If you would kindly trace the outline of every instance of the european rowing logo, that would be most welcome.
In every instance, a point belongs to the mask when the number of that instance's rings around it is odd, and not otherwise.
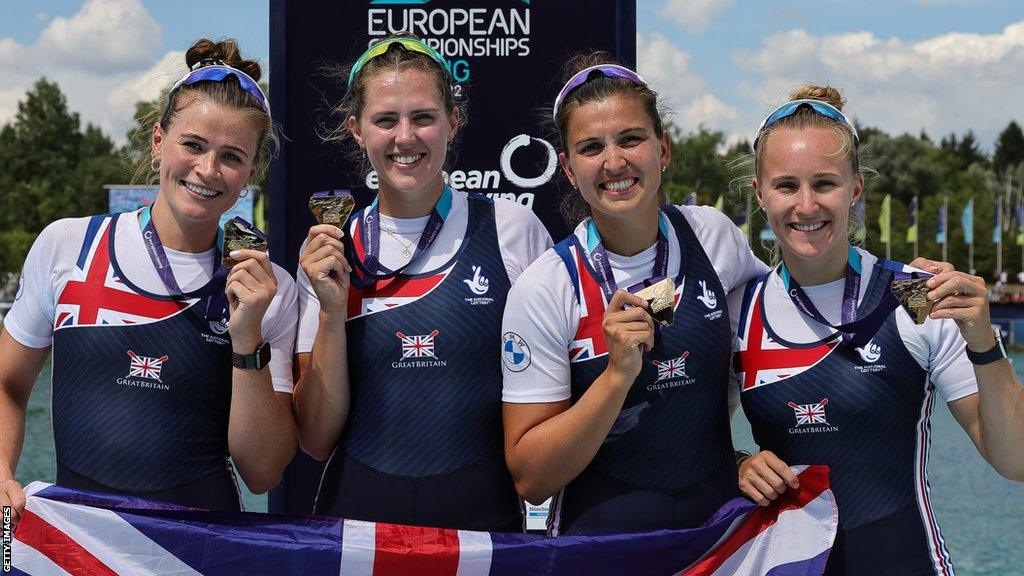
[[[796,420],[796,426],[789,429],[790,434],[825,432],[833,432],[838,431],[838,427],[830,424],[826,418],[825,407],[829,402],[828,398],[824,398],[820,401],[815,403],[803,404],[797,404],[789,401],[788,406],[793,409]]]
[[[400,331],[395,332],[401,343],[401,359],[392,363],[392,368],[416,368],[445,366],[446,362],[437,358],[435,348],[436,338],[440,332],[436,329],[425,335],[407,335]]]
[[[520,372],[526,369],[530,365],[531,359],[530,349],[525,340],[520,336],[513,332],[508,332],[503,335],[502,351],[503,363],[511,372]]]
[[[126,377],[116,380],[121,385],[153,389],[168,390],[169,386],[162,383],[161,374],[164,363],[169,360],[169,356],[152,357],[139,355],[130,349],[126,351],[130,359],[129,372]]]
[[[684,351],[682,355],[678,357],[662,361],[656,360],[651,360],[658,371],[656,382],[647,386],[648,390],[658,390],[677,387],[693,383],[694,379],[689,376],[686,372],[686,361],[689,356],[689,351]]]

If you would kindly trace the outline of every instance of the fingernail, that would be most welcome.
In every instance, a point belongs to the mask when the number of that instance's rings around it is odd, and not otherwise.
[[[239,250],[234,250],[230,252],[229,255],[232,258],[236,258],[241,255],[240,254],[241,251]]]

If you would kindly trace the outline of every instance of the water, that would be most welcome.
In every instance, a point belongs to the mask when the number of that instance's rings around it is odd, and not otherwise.
[[[933,438],[929,476],[932,489],[932,502],[959,576],[1024,576],[1024,484],[1011,482],[996,474],[980,456],[970,440],[945,407],[937,406],[932,422]],[[37,381],[29,402],[25,445],[16,476],[23,483],[34,480],[53,482],[55,475],[55,460],[49,411],[50,395],[50,367],[48,362]],[[734,439],[738,448],[754,449],[748,423],[738,411],[734,424]],[[248,510],[266,511],[266,498],[243,491],[243,498]],[[1016,366],[1024,368],[1024,354],[1014,354]],[[1018,375],[1024,377],[1019,368]]]

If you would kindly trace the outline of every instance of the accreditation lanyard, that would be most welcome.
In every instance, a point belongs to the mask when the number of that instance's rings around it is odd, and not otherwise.
[[[605,302],[610,302],[617,287],[606,249],[604,248],[601,236],[592,218],[587,222],[587,245],[588,259],[598,276],[598,280],[605,298]],[[651,278],[628,287],[628,292],[635,292],[666,277],[668,272],[669,243],[668,238],[668,224],[665,215],[659,212],[658,237],[656,243],[655,260]]]
[[[220,321],[228,318],[228,304],[224,289],[229,270],[221,264],[222,257],[223,229],[218,228],[212,277],[204,286],[194,291],[186,293],[181,289],[175,278],[164,248],[151,218],[151,207],[146,205],[140,212],[139,223],[149,257],[170,296],[188,298],[201,298],[208,297],[205,319],[209,321]]]
[[[397,275],[418,259],[421,255],[427,251],[439,235],[450,212],[452,203],[452,191],[446,184],[439,198],[434,206],[418,241],[416,249],[411,258],[405,265],[381,275],[380,252],[380,239],[381,233],[378,201],[376,197],[362,219],[363,223],[360,230],[362,245],[366,248],[361,257],[361,264],[368,275],[376,279],[383,279]]]
[[[859,295],[862,275],[860,254],[850,245],[845,275],[841,314],[841,324],[835,325],[829,323],[816,307],[797,281],[790,274],[784,263],[780,265],[780,274],[783,285],[793,302],[802,313],[818,322],[835,330],[840,334],[844,343],[849,343],[856,347],[862,347],[875,335],[889,314],[899,303],[890,290],[886,291],[878,305],[863,318],[857,319],[857,300]]]

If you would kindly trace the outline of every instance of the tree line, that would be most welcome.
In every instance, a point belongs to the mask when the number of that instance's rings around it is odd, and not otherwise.
[[[909,224],[907,209],[915,195],[919,198],[918,234],[920,254],[937,259],[942,256],[942,246],[934,241],[943,195],[948,199],[947,256],[960,270],[968,267],[968,246],[964,245],[959,213],[971,198],[974,202],[974,262],[978,273],[989,278],[996,272],[996,247],[991,241],[997,203],[1002,203],[1003,268],[1012,273],[1022,270],[1021,249],[1016,242],[1023,224],[1016,221],[1017,206],[1024,202],[1024,133],[1017,122],[1012,120],[997,138],[991,155],[986,154],[971,131],[963,135],[950,134],[935,142],[926,134],[892,136],[877,128],[860,127],[862,165],[867,168],[864,247],[877,254],[884,254],[885,246],[879,243],[878,214],[883,196],[891,195],[892,259],[911,261],[914,247],[903,241]],[[19,104],[15,118],[0,129],[0,291],[8,277],[17,274],[36,235],[52,220],[106,212],[108,195],[103,185],[130,182],[140,160],[149,158],[149,131],[137,129],[158,103],[154,101],[136,103],[135,125],[127,135],[127,143],[121,147],[92,123],[82,124],[79,114],[68,109],[66,98],[56,83],[43,78],[37,81]],[[698,203],[714,205],[722,198],[722,209],[740,223],[746,217],[753,163],[748,141],[728,146],[725,134],[702,126],[696,130],[671,129],[673,157],[664,188],[672,202],[681,204],[694,193]],[[765,225],[762,213],[750,209],[750,240],[757,255],[770,262],[771,246],[758,240],[758,233]]]

